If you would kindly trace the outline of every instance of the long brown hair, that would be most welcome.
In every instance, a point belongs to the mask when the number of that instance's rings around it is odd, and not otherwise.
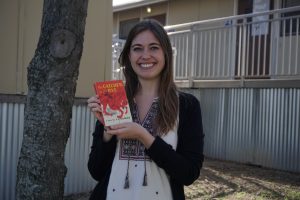
[[[173,60],[172,47],[167,33],[161,24],[155,20],[149,19],[140,22],[133,27],[130,31],[124,47],[120,55],[119,60],[120,65],[124,67],[123,72],[126,80],[125,87],[127,94],[128,100],[131,108],[133,104],[133,99],[137,92],[139,85],[138,77],[134,71],[133,71],[129,57],[130,49],[133,40],[136,36],[142,32],[147,30],[151,31],[159,42],[161,46],[164,53],[165,61],[165,66],[161,73],[160,81],[160,85],[158,93],[159,97],[159,110],[158,115],[156,119],[157,129],[157,133],[162,135],[173,129],[176,123],[179,107],[179,102],[177,94],[177,89],[173,77]]]

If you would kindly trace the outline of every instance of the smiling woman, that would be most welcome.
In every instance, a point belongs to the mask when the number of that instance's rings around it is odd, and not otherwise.
[[[126,81],[125,87],[132,115],[133,122],[126,123],[105,127],[100,122],[101,118],[97,121],[93,138],[93,143],[88,163],[89,171],[95,180],[99,181],[90,198],[92,200],[112,200],[116,199],[133,200],[151,200],[155,199],[172,200],[181,200],[185,199],[183,186],[192,184],[199,176],[203,160],[203,138],[204,138],[200,105],[197,99],[192,95],[178,91],[173,79],[172,47],[168,36],[162,25],[154,20],[144,20],[135,25],[130,31],[124,47],[118,62],[124,67],[124,73]],[[88,99],[88,105],[96,117],[101,115],[100,101],[97,95]]]

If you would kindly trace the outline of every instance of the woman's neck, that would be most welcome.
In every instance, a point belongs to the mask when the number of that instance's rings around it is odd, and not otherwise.
[[[159,81],[141,81],[140,79],[140,87],[139,87],[137,95],[145,96],[154,98],[159,96],[158,95]]]
[[[159,96],[158,95],[159,82],[151,81],[140,81],[140,86],[136,95],[134,99],[136,104],[138,108],[138,114],[140,122],[143,122],[153,103],[154,99]]]

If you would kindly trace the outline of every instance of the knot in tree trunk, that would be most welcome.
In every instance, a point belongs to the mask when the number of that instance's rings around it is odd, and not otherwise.
[[[51,34],[50,51],[51,55],[56,58],[65,58],[69,56],[73,50],[75,46],[76,42],[76,38],[75,34],[67,30],[61,29],[62,30],[57,30],[53,31],[52,36]]]

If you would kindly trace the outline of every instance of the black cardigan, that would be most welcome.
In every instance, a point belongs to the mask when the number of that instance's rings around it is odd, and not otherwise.
[[[203,153],[204,137],[202,122],[201,110],[199,102],[193,95],[181,92],[179,94],[179,114],[178,137],[178,142],[176,151],[172,149],[172,146],[163,141],[158,135],[149,149],[145,150],[150,157],[158,166],[166,171],[170,178],[170,183],[172,192],[173,200],[185,200],[183,185],[190,185],[199,177],[204,157]],[[114,158],[116,147],[117,138],[113,137],[109,142],[103,142],[103,126],[98,120],[93,135],[93,142],[88,162],[88,168],[91,175],[98,183],[95,188],[90,197],[90,200],[105,200],[112,164]]]

